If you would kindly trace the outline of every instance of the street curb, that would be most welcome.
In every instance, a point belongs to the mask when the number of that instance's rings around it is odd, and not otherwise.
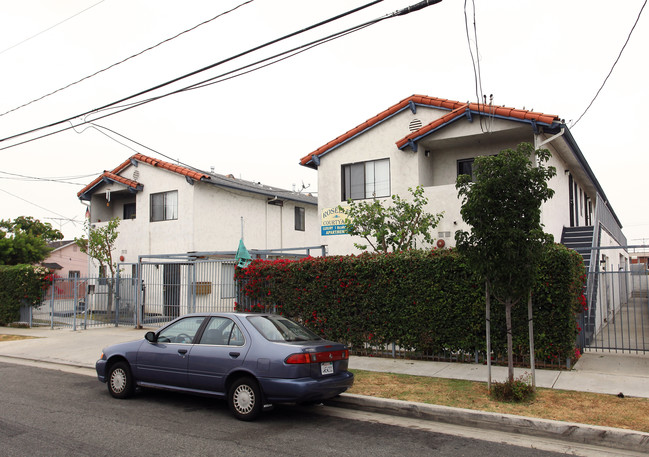
[[[341,394],[340,396],[325,402],[326,405],[406,417],[411,417],[451,424],[495,430],[525,435],[556,439],[576,443],[595,445],[616,449],[649,453],[649,433],[610,427],[606,427],[559,421],[449,407],[444,406],[410,402],[351,394]]]

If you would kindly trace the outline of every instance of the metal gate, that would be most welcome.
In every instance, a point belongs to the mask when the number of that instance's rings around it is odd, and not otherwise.
[[[616,271],[592,271],[588,273],[587,297],[587,309],[580,315],[579,322],[581,329],[578,341],[580,347],[586,350],[623,352],[649,354],[649,271],[645,264],[632,264],[629,269],[620,269]]]

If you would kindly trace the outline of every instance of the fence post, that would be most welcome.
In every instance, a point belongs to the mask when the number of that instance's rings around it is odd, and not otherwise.
[[[51,329],[55,328],[54,327],[54,291],[55,287],[56,279],[53,275],[52,277],[51,292],[51,299],[50,304],[51,310],[50,308],[51,325]]]
[[[120,311],[120,285],[121,281],[120,272],[120,265],[118,264],[115,288],[113,289],[115,306],[115,327],[119,327]]]
[[[76,287],[76,277],[75,275],[73,282],[74,289],[73,298],[73,331],[76,331],[77,318],[78,306],[78,295]]]

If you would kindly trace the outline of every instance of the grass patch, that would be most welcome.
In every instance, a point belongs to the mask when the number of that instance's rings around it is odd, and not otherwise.
[[[34,337],[21,335],[5,334],[0,334],[0,342],[9,341],[16,341],[26,339],[31,339],[36,337]]]
[[[611,395],[538,388],[534,399],[525,403],[501,402],[490,398],[486,383],[458,380],[356,370],[351,370],[355,376],[355,383],[348,393],[477,410],[602,426],[622,428],[645,432],[649,432],[649,399],[628,397],[620,398],[615,395]]]

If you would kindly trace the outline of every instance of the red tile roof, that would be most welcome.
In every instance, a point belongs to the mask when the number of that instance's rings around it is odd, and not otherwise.
[[[119,176],[119,173],[131,164],[131,160],[136,160],[140,162],[146,163],[155,167],[159,167],[177,173],[195,180],[209,179],[209,175],[163,161],[146,156],[142,154],[135,154],[111,171],[107,170],[76,194],[79,198],[101,182],[105,178],[115,181],[135,189],[143,185],[135,181]]]
[[[155,167],[159,167],[182,175],[193,179],[198,181],[204,178],[209,180],[209,175],[204,173],[195,171],[188,168],[177,165],[172,164],[161,160],[152,158],[141,154],[135,154],[130,158],[146,163]]]
[[[466,103],[445,99],[420,95],[413,95],[404,99],[382,112],[317,149],[299,160],[301,165],[310,166],[314,157],[319,156],[342,144],[384,120],[409,107],[413,103],[417,105],[426,105],[451,110],[448,114],[410,134],[396,143],[400,148],[410,141],[420,137],[453,120],[466,112],[467,108],[472,112],[483,113],[500,117],[528,120],[533,120],[540,123],[551,124],[560,119],[555,115],[551,115],[525,110],[474,103]]]

